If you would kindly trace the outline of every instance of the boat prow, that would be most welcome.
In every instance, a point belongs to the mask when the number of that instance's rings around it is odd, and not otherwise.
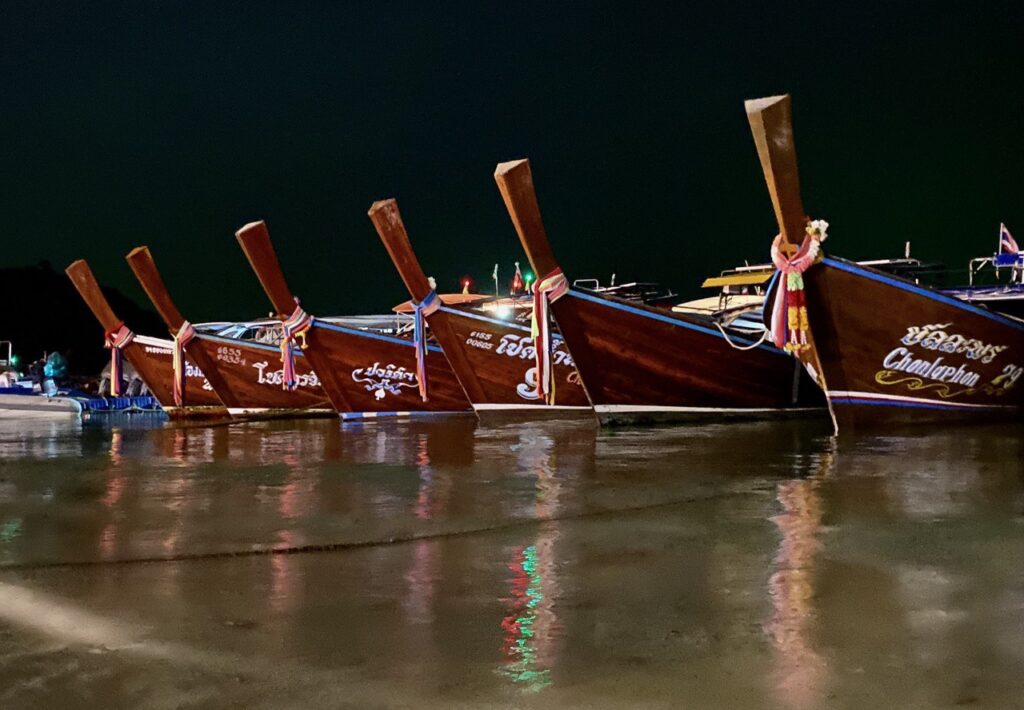
[[[553,290],[549,306],[598,415],[604,423],[679,420],[757,419],[820,413],[824,399],[796,362],[779,350],[739,332],[723,328],[711,320],[563,285]],[[529,161],[520,160],[499,164],[494,175],[513,223],[542,288],[564,278],[552,250],[542,222]]]
[[[418,372],[416,349],[412,341],[401,337],[359,329],[346,324],[313,318],[303,310],[288,285],[264,222],[253,222],[239,230],[237,238],[271,302],[288,331],[296,323],[291,343],[301,337],[306,357],[319,377],[332,405],[343,419],[373,419],[383,417],[409,417],[473,413],[470,403],[442,351],[436,345],[428,345],[422,372]],[[429,392],[424,392],[420,382],[429,382]]]
[[[572,361],[559,337],[553,337],[554,376],[557,382],[552,401],[547,403],[537,391],[537,369],[533,337],[528,327],[461,304],[447,303],[434,292],[413,250],[395,199],[374,202],[368,214],[410,294],[413,314],[422,308],[423,317],[446,356],[478,415],[488,419],[592,417],[593,412]]]
[[[290,390],[283,387],[283,373],[279,363],[280,349],[277,344],[224,336],[218,333],[196,328],[187,322],[173,301],[148,247],[137,247],[126,258],[135,275],[172,334],[190,358],[200,366],[211,385],[232,416],[267,418],[306,416],[334,416],[334,411],[317,377],[300,351],[295,356],[296,386]]]
[[[778,286],[773,302],[777,335],[790,343],[801,360],[815,369],[832,409],[837,430],[958,420],[999,420],[1019,422],[1024,401],[1024,386],[1019,383],[1024,367],[1024,323],[910,280],[808,249],[810,239],[824,240],[804,212],[800,196],[789,96],[747,102],[747,112],[781,234],[776,238],[783,266],[797,276]]]
[[[67,274],[83,299],[104,330],[107,347],[116,348],[133,366],[144,383],[169,416],[177,418],[219,418],[227,416],[227,411],[198,366],[190,362],[185,365],[185,377],[195,384],[186,388],[186,396],[180,405],[175,403],[173,388],[173,342],[135,334],[115,315],[87,263],[79,259],[66,269]]]

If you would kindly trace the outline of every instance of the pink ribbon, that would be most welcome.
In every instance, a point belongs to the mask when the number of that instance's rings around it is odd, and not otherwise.
[[[132,342],[135,336],[133,332],[128,329],[123,322],[119,322],[114,328],[105,333],[105,347],[111,349],[110,388],[110,395],[118,398],[121,394],[122,368],[122,349]]]
[[[313,318],[302,309],[297,298],[295,300],[296,305],[295,309],[289,317],[282,321],[283,337],[280,346],[281,358],[283,369],[283,380],[282,385],[284,390],[293,390],[299,385],[295,369],[294,353],[292,349],[297,338],[302,338],[301,350],[306,348],[305,334],[313,326]]]
[[[186,373],[185,348],[195,338],[197,334],[193,326],[188,321],[184,321],[174,337],[173,358],[172,364],[173,368],[173,397],[176,406],[183,406],[186,384]]]
[[[555,384],[552,363],[552,344],[549,309],[551,304],[563,296],[569,289],[568,283],[560,268],[556,268],[535,284],[533,291],[533,313],[531,323],[531,333],[533,337],[537,368],[537,380],[536,395],[549,404],[555,404]]]

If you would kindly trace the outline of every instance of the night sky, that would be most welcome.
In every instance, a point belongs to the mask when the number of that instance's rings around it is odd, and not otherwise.
[[[1024,239],[1024,23],[1017,2],[934,15],[928,3],[676,3],[659,10],[635,4],[409,3],[111,3],[81,4],[0,1],[0,267],[49,261],[60,270],[75,258],[87,258],[102,282],[144,299],[122,257],[135,245],[149,244],[184,314],[193,321],[253,317],[270,307],[234,240],[233,231],[249,220],[266,219],[293,289],[315,315],[384,311],[407,296],[365,212],[374,199],[396,196],[420,260],[446,291],[465,273],[486,289],[496,260],[506,285],[515,260],[525,261],[492,177],[496,162],[531,157],[542,209],[557,255],[570,278],[655,279],[693,295],[701,278],[747,260],[764,261],[776,228],[742,105],[744,99],[784,92],[792,93],[804,196],[809,215],[832,223],[827,251],[852,258],[896,257],[910,238],[916,255],[963,268],[969,257],[993,252],[1000,220]]]

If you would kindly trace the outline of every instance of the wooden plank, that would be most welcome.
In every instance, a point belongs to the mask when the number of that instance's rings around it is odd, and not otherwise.
[[[538,281],[544,278],[558,267],[544,227],[535,191],[531,167],[527,158],[498,164],[494,176],[510,216]]]
[[[795,146],[792,125],[791,100],[789,94],[745,101],[745,107],[777,220],[784,241],[793,251],[801,245],[805,235],[807,220],[801,198]]]

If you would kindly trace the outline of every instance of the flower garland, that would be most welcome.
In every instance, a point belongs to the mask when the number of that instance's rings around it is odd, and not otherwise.
[[[781,251],[782,235],[777,235],[771,247],[772,261],[781,274],[784,281],[776,295],[771,318],[771,330],[775,346],[797,356],[810,349],[809,334],[809,325],[802,274],[819,259],[820,245],[827,237],[828,223],[823,220],[808,221],[803,242],[797,252],[790,258]]]

